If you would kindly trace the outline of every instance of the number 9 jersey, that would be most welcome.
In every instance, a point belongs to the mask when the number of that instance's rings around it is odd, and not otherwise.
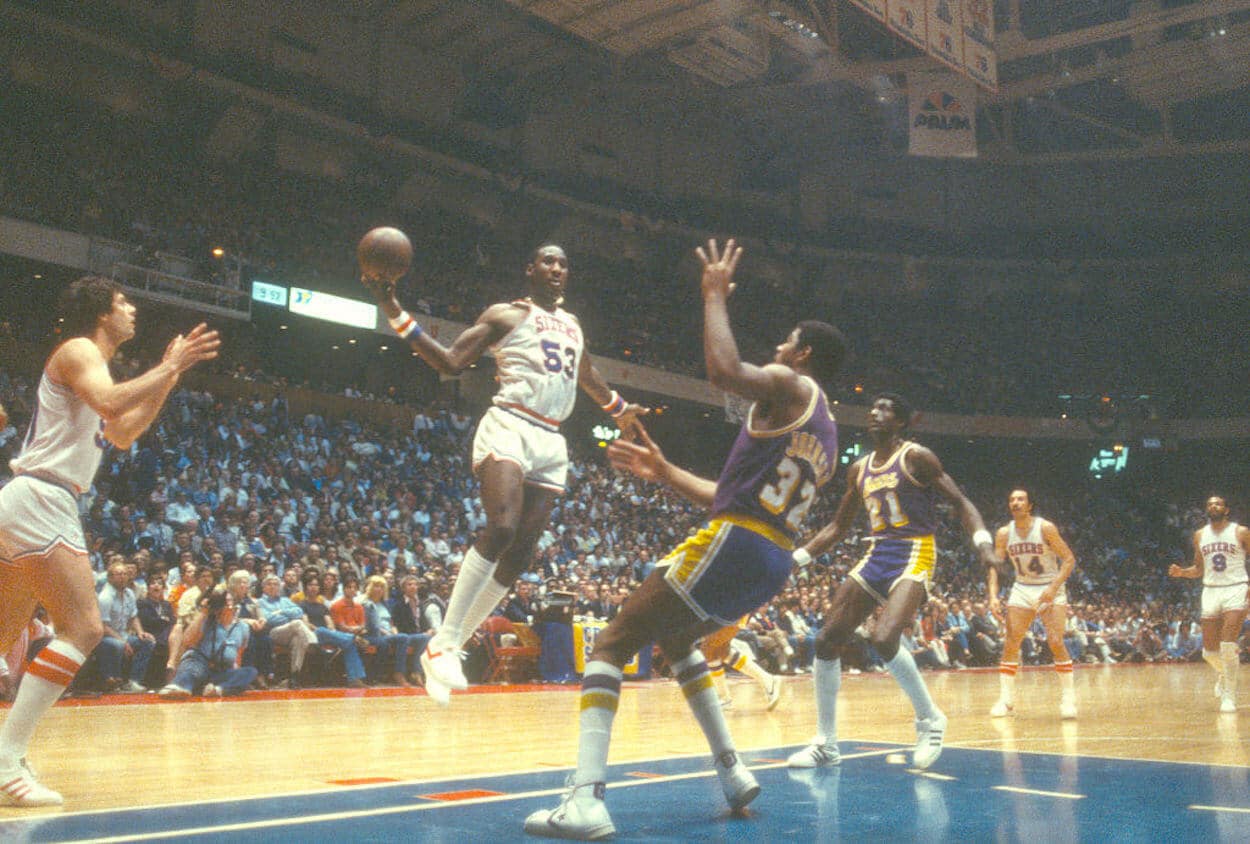
[[[784,428],[775,430],[758,430],[755,424],[756,405],[752,405],[718,480],[710,515],[735,514],[752,517],[781,532],[792,542],[797,538],[804,518],[815,500],[817,490],[835,475],[838,453],[837,424],[829,409],[827,398],[815,382],[805,376],[811,387],[811,398],[803,416]]]

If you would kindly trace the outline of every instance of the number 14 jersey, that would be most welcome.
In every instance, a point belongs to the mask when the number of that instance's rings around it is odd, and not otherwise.
[[[572,413],[577,395],[579,370],[584,344],[584,337],[577,318],[561,308],[549,312],[528,301],[522,300],[512,303],[529,309],[520,323],[491,347],[495,358],[500,387],[494,399],[495,405],[524,412],[535,420],[554,428]]]
[[[1032,517],[1030,526],[1023,536],[1019,531],[1014,520],[1009,523],[1006,548],[1015,570],[1017,582],[1028,585],[1042,585],[1051,583],[1056,577],[1060,568],[1060,561],[1054,550],[1046,543],[1042,533],[1043,518]]]

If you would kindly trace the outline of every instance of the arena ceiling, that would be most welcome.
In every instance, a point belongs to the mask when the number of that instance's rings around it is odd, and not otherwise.
[[[776,131],[810,142],[814,138],[845,144],[897,143],[905,113],[906,72],[935,68],[935,63],[843,0],[506,0],[514,15],[500,3],[476,3],[479,15],[467,15],[460,0],[404,0],[389,10],[423,45],[474,60],[500,93],[517,103],[546,80],[545,71],[574,63],[581,73],[609,75],[617,82],[673,91],[684,85],[712,87]],[[1000,90],[982,93],[979,111],[982,157],[1008,159],[1072,159],[1246,151],[1250,146],[1250,0],[1131,2],[1127,0],[1000,0],[996,5]]]

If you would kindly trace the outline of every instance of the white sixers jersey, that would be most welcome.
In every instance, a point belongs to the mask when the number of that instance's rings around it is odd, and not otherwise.
[[[1034,517],[1028,530],[1024,536],[1019,533],[1014,519],[1009,525],[1007,540],[1007,552],[1015,568],[1017,582],[1028,585],[1050,584],[1056,577],[1060,568],[1060,563],[1057,553],[1046,543],[1042,533],[1042,519]]]
[[[492,347],[501,386],[493,401],[497,406],[522,412],[532,420],[553,428],[570,416],[576,400],[579,370],[584,343],[582,331],[576,317],[558,307],[553,313],[527,302],[520,302],[529,309],[519,324]]]
[[[1238,524],[1230,522],[1218,533],[1208,524],[1199,531],[1198,538],[1199,551],[1202,555],[1203,563],[1203,582],[1205,586],[1222,586],[1248,583],[1245,551],[1237,537]]]
[[[89,488],[102,460],[104,444],[100,434],[103,429],[101,417],[69,388],[53,382],[45,372],[39,382],[36,407],[20,454],[9,463],[13,473],[31,475],[62,484],[80,494]]]

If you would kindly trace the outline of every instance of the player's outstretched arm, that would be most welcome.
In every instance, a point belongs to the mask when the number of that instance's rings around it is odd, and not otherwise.
[[[858,485],[861,463],[856,463],[847,474],[847,486],[841,498],[833,519],[821,529],[796,552],[796,560],[803,564],[824,553],[831,548],[845,536],[859,511],[860,499]]]
[[[810,396],[809,388],[791,367],[772,364],[760,367],[742,361],[729,322],[727,302],[736,286],[732,279],[743,250],[733,239],[727,240],[723,253],[713,238],[707,245],[695,250],[703,266],[701,286],[704,303],[704,349],[709,382],[718,388],[753,401],[763,401],[788,407],[787,417],[796,418],[806,406]]]
[[[474,324],[459,335],[449,349],[426,333],[413,317],[399,304],[394,281],[362,275],[362,284],[371,292],[393,330],[428,364],[441,374],[449,376],[458,375],[479,359],[489,346],[507,333],[518,321],[517,309],[512,305],[500,303],[488,307]]]
[[[646,435],[639,418],[650,413],[650,408],[637,404],[628,402],[609,386],[597,369],[589,352],[583,347],[578,376],[579,385],[601,408],[604,412],[611,416],[621,430],[628,435],[637,437]]]
[[[53,380],[70,388],[106,421],[104,436],[118,448],[128,448],[158,414],[161,406],[183,372],[200,362],[216,357],[220,344],[219,334],[201,323],[186,335],[180,335],[171,341],[161,362],[139,377],[120,383],[114,382],[100,348],[87,338],[73,338],[55,351],[48,363],[48,373]]]
[[[665,484],[695,503],[710,508],[715,496],[717,482],[696,475],[669,462],[659,447],[649,436],[640,423],[637,427],[639,439],[637,443],[624,439],[618,439],[608,446],[608,459],[615,469],[629,472],[646,481]]]
[[[988,568],[1000,565],[1001,561],[996,553],[994,540],[986,528],[982,517],[978,510],[944,469],[936,455],[928,448],[919,445],[905,455],[910,473],[921,483],[932,486],[937,492],[957,509],[963,528],[971,538],[983,565]]]

